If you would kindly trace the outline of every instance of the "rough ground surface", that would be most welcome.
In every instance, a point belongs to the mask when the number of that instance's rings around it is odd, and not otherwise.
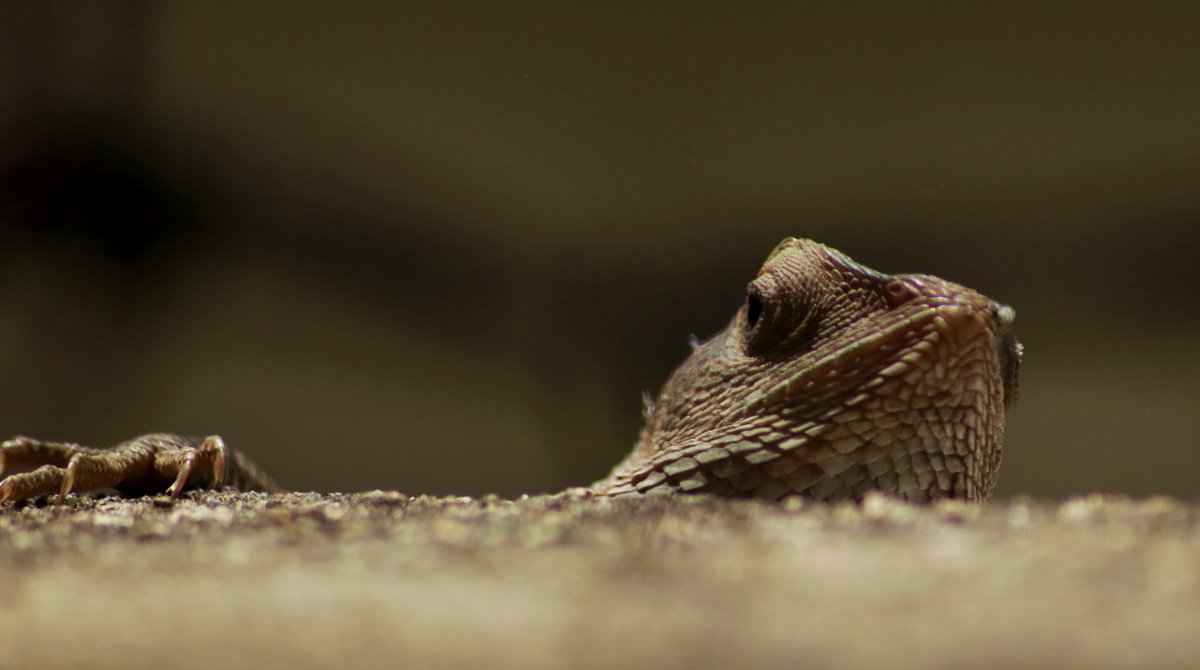
[[[877,496],[860,505],[768,504],[700,498],[597,501],[570,494],[516,500],[431,498],[377,492],[358,495],[190,494],[178,502],[150,499],[0,505],[0,667],[362,668],[751,667],[1200,667],[1200,508],[1166,499],[1087,498],[1052,504],[1018,500],[981,507],[953,503],[920,509]]]

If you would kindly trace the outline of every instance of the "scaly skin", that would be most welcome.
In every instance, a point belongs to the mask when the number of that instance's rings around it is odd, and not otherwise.
[[[0,502],[41,497],[57,493],[62,501],[69,493],[111,489],[128,496],[165,492],[174,498],[184,490],[199,488],[219,489],[226,485],[240,491],[278,491],[277,485],[246,457],[239,452],[227,448],[219,435],[203,438],[158,433],[141,436],[107,449],[98,449],[70,443],[44,441],[22,436],[0,443],[0,473],[7,467],[22,470],[0,481]]]
[[[857,499],[874,489],[919,502],[946,497],[985,500],[993,490],[1000,460],[1005,408],[1014,401],[1021,348],[1012,333],[1013,311],[970,289],[927,275],[886,275],[861,266],[835,250],[807,240],[787,239],[778,245],[747,289],[747,300],[724,331],[699,346],[670,377],[652,408],[640,439],[631,454],[591,490],[595,495],[702,493],[775,499],[794,494],[821,500]],[[0,481],[0,501],[109,488],[129,495],[165,489],[172,497],[189,488],[218,488],[226,484],[241,490],[275,490],[276,486],[239,452],[227,450],[218,435],[200,439],[152,433],[105,450],[19,437],[0,445],[0,473],[7,464],[29,470]]]
[[[640,439],[631,454],[592,489],[604,495],[698,492],[774,499],[795,494],[821,500],[857,499],[873,489],[918,502],[945,497],[985,500],[993,490],[1000,461],[1005,409],[1014,401],[1021,348],[1012,333],[1013,311],[970,289],[927,275],[886,275],[859,265],[835,250],[808,240],[787,239],[777,246],[747,289],[747,300],[724,331],[700,345],[672,374],[653,406]]]

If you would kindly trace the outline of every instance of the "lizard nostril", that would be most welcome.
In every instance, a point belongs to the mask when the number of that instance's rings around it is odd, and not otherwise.
[[[899,305],[912,299],[917,295],[911,286],[904,282],[899,280],[894,280],[887,283],[885,289],[889,298],[894,305]]]

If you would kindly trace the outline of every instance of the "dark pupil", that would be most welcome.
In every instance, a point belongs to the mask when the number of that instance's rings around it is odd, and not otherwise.
[[[754,328],[758,321],[761,315],[763,307],[762,303],[758,296],[750,293],[747,298],[747,325],[748,329]]]

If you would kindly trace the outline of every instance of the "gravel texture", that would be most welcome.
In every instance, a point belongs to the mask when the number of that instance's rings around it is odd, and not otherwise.
[[[412,497],[391,491],[360,494],[187,494],[184,499],[88,500],[0,505],[0,667],[177,668],[479,668],[642,667],[675,668],[1200,667],[1200,515],[1197,506],[1164,498],[1138,500],[1097,496],[1054,503],[1018,499],[981,506],[955,503],[916,507],[878,496],[857,505],[769,504],[698,497],[599,500],[576,492],[514,500]]]

